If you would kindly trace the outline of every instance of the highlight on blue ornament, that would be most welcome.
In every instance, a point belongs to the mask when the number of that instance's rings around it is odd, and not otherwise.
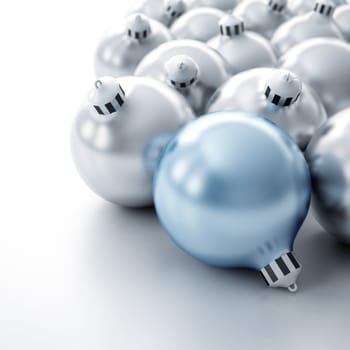
[[[171,239],[182,249],[195,258],[205,263],[221,267],[243,267],[259,270],[269,287],[284,287],[293,292],[297,290],[296,281],[302,269],[293,252],[294,240],[307,214],[309,208],[311,191],[309,170],[303,155],[294,141],[279,127],[264,117],[253,114],[233,111],[208,114],[188,124],[172,137],[160,154],[154,177],[154,200],[157,213],[161,222]]]

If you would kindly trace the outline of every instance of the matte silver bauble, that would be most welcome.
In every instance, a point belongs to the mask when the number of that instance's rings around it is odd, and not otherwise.
[[[312,178],[313,196],[312,203],[315,215],[320,224],[330,233],[334,235],[341,241],[350,245],[350,141],[350,109],[346,109],[331,117],[314,135],[308,147],[305,155],[309,165]]]
[[[74,121],[71,137],[71,148],[73,159],[79,173],[88,186],[97,194],[103,198],[114,203],[134,207],[140,207],[152,204],[152,192],[151,177],[146,168],[144,153],[151,139],[161,133],[168,132],[173,132],[192,119],[193,115],[184,98],[165,85],[152,79],[137,77],[124,77],[117,80],[112,78],[102,78],[96,82],[95,88],[91,91],[79,110]]]
[[[174,21],[187,11],[187,6],[184,0],[137,0],[132,6],[129,11],[129,14],[141,13],[163,24],[168,27],[171,26]]]
[[[106,33],[102,38],[96,50],[94,60],[95,75],[98,77],[103,76],[120,77],[118,76],[132,75],[139,61],[149,52],[163,43],[172,40],[173,36],[165,26],[158,22],[150,19],[142,15],[136,14],[128,17],[124,28],[113,28]]]
[[[265,116],[287,131],[299,146],[301,150],[305,149],[315,131],[327,118],[325,110],[315,92],[308,86],[302,83],[300,79],[293,74],[284,70],[267,68],[259,68],[241,73],[233,77],[220,88],[213,96],[209,103],[208,112],[214,112],[224,110],[236,110],[254,113]]]
[[[191,10],[187,12],[177,20],[174,23],[170,28],[173,35],[178,39],[191,39],[206,42],[210,39],[217,35],[218,31],[218,24],[220,20],[226,13],[221,10],[209,7],[200,7]]]
[[[219,53],[202,42],[191,40],[176,40],[162,45],[147,55],[139,64],[135,72],[136,75],[150,77],[166,83],[171,86],[184,96],[194,111],[196,115],[200,115],[204,112],[207,102],[216,89],[231,77],[231,70],[228,64]],[[172,67],[170,72],[166,67]]]
[[[338,26],[344,37],[349,43],[350,41],[350,4],[346,4],[348,5],[339,6],[335,11],[334,16],[334,20],[337,26]]]
[[[314,8],[315,4],[315,0],[289,0],[288,3],[288,8],[290,12],[294,15],[299,15],[304,14],[309,12]],[[335,5],[337,6],[346,3],[346,1],[344,0],[332,0]]]
[[[261,0],[244,0],[237,5],[233,12],[234,15],[243,19],[247,30],[253,31],[258,33],[269,39],[272,37],[276,29],[289,18],[286,7],[287,1],[285,0],[271,0],[267,1]]]
[[[320,97],[327,111],[328,115],[332,115],[343,109],[350,107],[350,45],[337,39],[323,38],[318,38],[309,40],[296,46],[287,52],[281,59],[282,68],[295,72],[298,75],[316,91]]]
[[[277,63],[277,59],[270,43],[262,36],[253,32],[246,32],[244,21],[241,19],[232,15],[228,14],[221,19],[218,26],[221,33],[209,41],[207,44],[217,50],[227,61],[231,67],[232,70],[238,73],[250,69],[260,67],[274,67]]]
[[[326,37],[337,38],[342,40],[343,36],[333,20],[333,15],[335,7],[332,1],[328,0],[317,0],[313,9],[311,12],[293,18],[281,25],[276,31],[272,38],[271,42],[278,55],[281,55],[285,53],[291,48],[297,44],[309,39],[319,37]]]

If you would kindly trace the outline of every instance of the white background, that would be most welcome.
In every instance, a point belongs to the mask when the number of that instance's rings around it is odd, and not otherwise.
[[[268,289],[256,272],[219,270],[201,264],[186,256],[171,243],[161,229],[152,210],[126,210],[107,203],[95,196],[80,180],[71,161],[69,149],[70,126],[76,110],[93,82],[92,55],[98,39],[104,30],[123,19],[127,4],[119,1],[9,1],[1,5],[0,36],[0,98],[0,316],[0,350],[92,350],[109,349],[132,350],[293,349],[349,349],[350,293],[349,269],[350,265],[350,250],[339,245],[311,220],[302,231],[296,245],[297,254],[304,266],[298,294],[289,294],[285,291]]]

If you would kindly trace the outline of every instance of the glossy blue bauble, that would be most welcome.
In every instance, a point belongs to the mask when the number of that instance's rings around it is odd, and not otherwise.
[[[283,130],[265,118],[247,113],[229,111],[206,115],[188,124],[171,139],[162,153],[154,176],[154,199],[157,212],[161,222],[169,235],[179,247],[194,257],[208,264],[226,267],[246,267],[259,270],[278,257],[291,251],[295,237],[308,212],[311,191],[309,171],[303,155],[296,144]]]

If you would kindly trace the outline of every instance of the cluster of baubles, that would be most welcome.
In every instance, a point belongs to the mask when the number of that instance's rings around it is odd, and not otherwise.
[[[174,242],[190,255],[206,263],[223,267],[246,267],[258,270],[269,286],[297,290],[296,281],[302,267],[293,254],[293,242],[309,210],[311,195],[315,215],[324,228],[343,242],[350,244],[350,56],[350,5],[343,1],[315,0],[140,0],[131,8],[123,26],[107,31],[97,47],[94,61],[96,82],[77,114],[72,130],[71,146],[73,158],[80,175],[91,189],[106,200],[126,207],[142,207],[154,204],[161,223]]]

